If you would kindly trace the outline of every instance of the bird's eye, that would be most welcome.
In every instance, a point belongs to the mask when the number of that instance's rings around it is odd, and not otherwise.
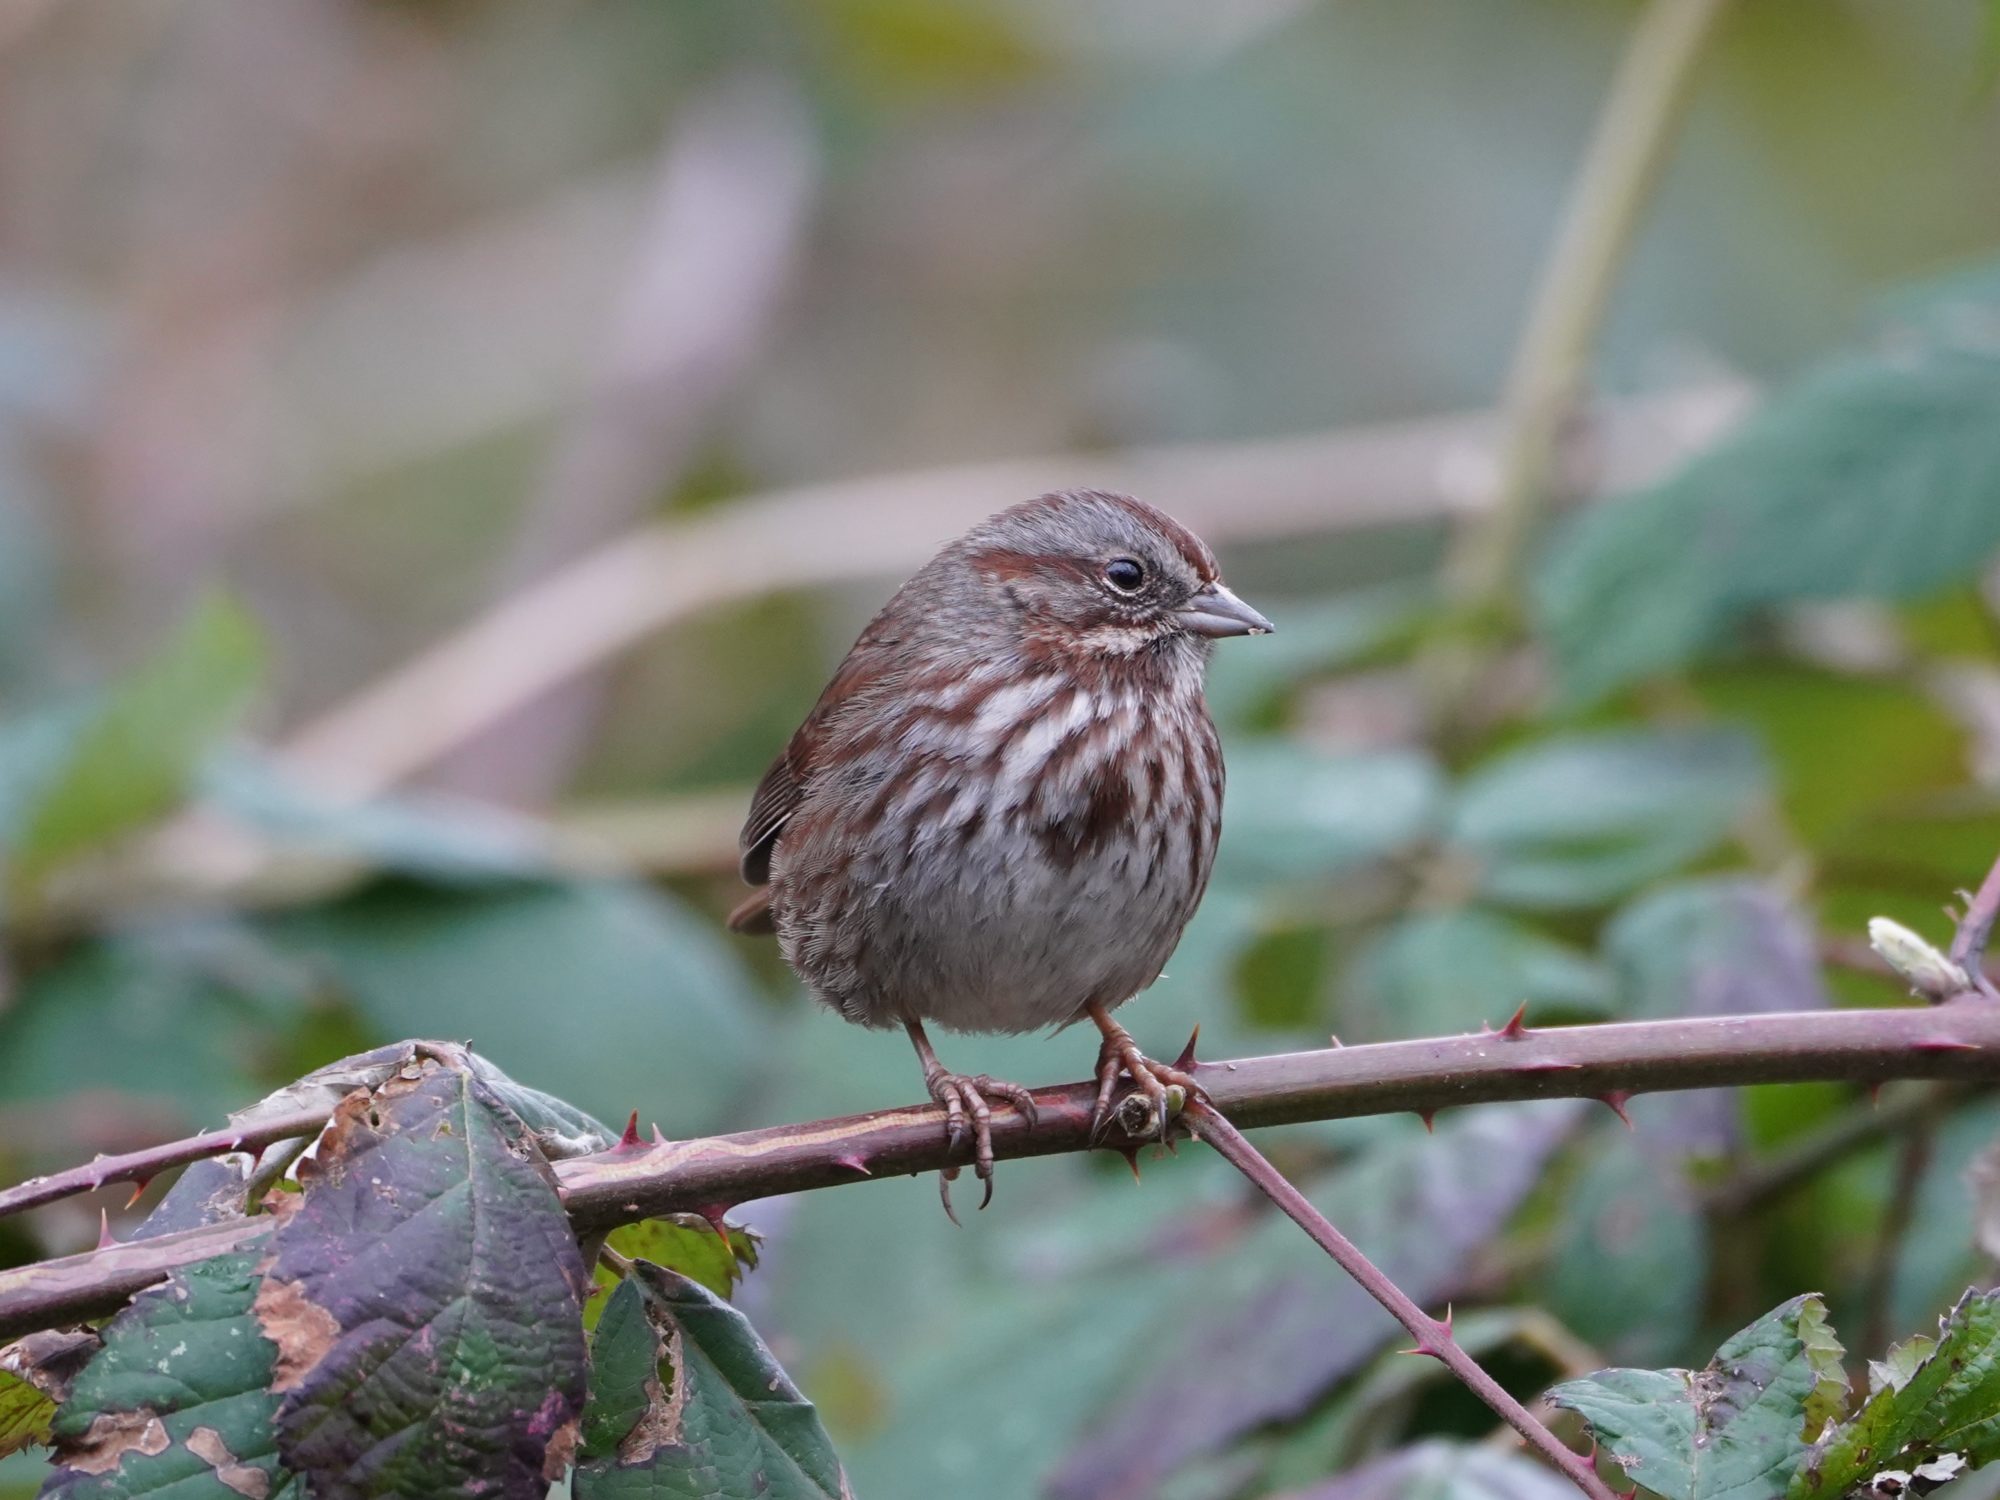
[[[1121,592],[1130,594],[1138,591],[1145,581],[1146,571],[1141,563],[1129,557],[1122,557],[1113,560],[1105,566],[1103,577],[1111,586]]]

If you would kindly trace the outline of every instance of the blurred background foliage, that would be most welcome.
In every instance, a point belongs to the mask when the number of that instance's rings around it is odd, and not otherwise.
[[[1440,723],[1422,672],[1456,627],[1435,580],[1457,516],[1491,489],[1491,409],[1566,192],[1638,7],[1609,0],[764,0],[10,1],[0,14],[0,1179],[187,1131],[334,1057],[406,1035],[468,1038],[507,1070],[610,1119],[636,1107],[673,1137],[881,1106],[921,1092],[904,1047],[816,1012],[768,952],[725,936],[735,825],[749,787],[894,579],[970,518],[1026,497],[1017,480],[1133,464],[1223,548],[1231,579],[1282,631],[1218,653],[1213,692],[1232,772],[1217,882],[1166,977],[1128,1015],[1155,1051],[1202,1023],[1205,1056],[1476,1029],[1527,1002],[1537,1023],[1897,1001],[1852,939],[1878,913],[1943,936],[1939,904],[2000,852],[2000,120],[1981,0],[1749,0],[1726,8],[1602,335],[1566,499],[1618,494],[1556,517],[1503,621],[1473,621],[1482,671]],[[737,1296],[832,1425],[862,1494],[1018,1497],[1485,1496],[1565,1493],[1490,1442],[1484,1409],[1393,1349],[1387,1321],[1197,1151],[1146,1169],[1069,1158],[1009,1164],[994,1209],[959,1232],[907,1181],[751,1206],[766,1253]],[[1352,1236],[1522,1391],[1608,1362],[1701,1364],[1723,1335],[1801,1289],[1822,1289],[1857,1355],[1927,1326],[2000,1249],[1970,1170],[2000,1135],[1995,1098],[1803,1086],[1635,1100],[1632,1133],[1596,1106],[1515,1107],[1294,1129],[1269,1144]],[[659,572],[603,577],[502,644],[449,661],[448,692],[353,716],[364,689],[446,634],[637,527]],[[950,1063],[1037,1082],[1082,1073],[1091,1049],[1068,1036],[949,1040]],[[456,692],[571,653],[583,669],[478,734],[456,734]],[[0,1264],[89,1245],[111,1194],[0,1226]],[[633,596],[668,625],[615,652],[589,643]],[[0,1495],[32,1493],[33,1465],[0,1462]]]

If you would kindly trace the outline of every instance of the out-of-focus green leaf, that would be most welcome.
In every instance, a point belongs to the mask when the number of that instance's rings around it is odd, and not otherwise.
[[[1673,1357],[1700,1314],[1709,1261],[1707,1229],[1681,1172],[1679,1151],[1657,1147],[1612,1123],[1595,1137],[1593,1153],[1561,1208],[1553,1251],[1540,1288],[1549,1308],[1581,1337],[1620,1359],[1642,1362]]]
[[[1382,1355],[1305,1422],[1278,1439],[1261,1474],[1262,1483],[1287,1495],[1330,1473],[1343,1473],[1355,1458],[1381,1449],[1383,1436],[1398,1430],[1409,1407],[1423,1392],[1455,1379],[1441,1365],[1393,1350]],[[1474,1310],[1454,1317],[1454,1338],[1469,1356],[1484,1363],[1513,1344],[1541,1354],[1549,1335],[1565,1340],[1569,1337],[1547,1314],[1517,1306]]]
[[[894,97],[943,93],[955,95],[1020,85],[1041,72],[1047,64],[1027,16],[986,0],[964,0],[943,6],[924,0],[851,0],[836,7],[808,6],[796,8],[798,24],[810,31],[826,34],[830,62],[871,93]]]
[[[188,789],[202,754],[236,721],[260,675],[264,652],[256,623],[232,603],[216,597],[199,606],[159,654],[115,687],[79,732],[66,759],[24,815],[9,852],[12,881],[30,887],[68,859],[102,845],[173,809]]]
[[[1906,807],[1915,796],[1965,784],[1967,767],[1964,729],[1916,684],[1846,675],[1784,663],[1716,668],[1699,676],[1694,689],[1720,718],[1755,730],[1771,758],[1780,806],[1791,829],[1817,849],[1869,814]]]
[[[0,1096],[36,1099],[92,1088],[174,1100],[194,1119],[213,1120],[222,1105],[256,1097],[268,1087],[276,1044],[298,1022],[309,997],[310,976],[260,943],[253,934],[228,924],[184,923],[81,944],[26,980],[13,1006],[0,1015]]]
[[[273,1255],[255,1312],[292,1372],[275,1418],[282,1455],[321,1494],[470,1495],[541,1500],[549,1449],[581,1414],[585,1375],[581,1312],[587,1275],[548,1169],[520,1124],[470,1073],[429,1061],[403,1069],[380,1088],[342,1103],[302,1179],[303,1200],[273,1235]]]
[[[1474,909],[1419,913],[1399,920],[1375,938],[1350,971],[1339,1031],[1345,1041],[1370,1041],[1474,1031],[1483,1023],[1498,1028],[1524,1002],[1537,1021],[1605,1016],[1611,1009],[1612,986],[1607,972],[1588,957],[1497,914]]]
[[[1328,1482],[1290,1493],[1285,1500],[1566,1500],[1577,1493],[1574,1484],[1548,1467],[1526,1458],[1487,1449],[1432,1440],[1381,1458]]]
[[[1979,1247],[1979,1189],[1972,1176],[1974,1165],[2000,1136],[2000,1100],[1988,1099],[1973,1101],[1945,1117],[1935,1128],[1929,1159],[1912,1201],[1909,1225],[1900,1242],[1888,1299],[1888,1327],[1900,1331],[1926,1327],[1955,1301],[1964,1288],[1990,1273],[1990,1262]]]
[[[802,1396],[741,1313],[697,1282],[665,1268],[641,1264],[614,1292],[592,1340],[592,1384],[573,1484],[576,1500],[623,1500],[627,1497],[697,1496],[725,1500],[845,1500],[851,1493],[837,1456],[811,1403]]]
[[[1915,1350],[1890,1353],[1890,1377],[1851,1418],[1814,1446],[1784,1494],[1788,1500],[1837,1500],[1883,1469],[1909,1471],[1947,1455],[1956,1455],[1973,1467],[2000,1457],[2000,1295],[1969,1292],[1943,1321],[1935,1347],[1918,1363]]]
[[[1808,1402],[1818,1399],[1824,1374],[1824,1308],[1817,1298],[1800,1296],[1729,1338],[1705,1371],[1613,1369],[1551,1388],[1547,1399],[1584,1417],[1607,1455],[1633,1479],[1668,1500],[1780,1500],[1806,1448],[1804,1429]],[[1808,1322],[1813,1344],[1801,1333],[1801,1320]]]
[[[51,1500],[116,1500],[145,1496],[191,1500],[241,1500],[250,1495],[295,1500],[304,1490],[278,1456],[271,1420],[280,1398],[271,1391],[278,1350],[263,1336],[251,1307],[258,1290],[257,1251],[214,1258],[175,1272],[165,1285],[142,1292],[103,1329],[103,1346],[76,1378],[55,1420],[56,1467],[43,1492]]]
[[[1273,1220],[1266,1231],[1210,1268],[1187,1312],[1183,1352],[1160,1348],[1154,1332],[1146,1364],[1065,1458],[1045,1487],[1052,1500],[1077,1500],[1109,1493],[1138,1493],[1182,1464],[1264,1424],[1296,1418],[1333,1384],[1360,1367],[1391,1333],[1395,1326],[1354,1282],[1333,1278],[1287,1220]],[[1454,1112],[1439,1119],[1434,1136],[1412,1126],[1310,1189],[1314,1201],[1392,1278],[1421,1303],[1447,1297],[1472,1251],[1504,1224],[1539,1178],[1541,1166],[1579,1118],[1574,1100]]]
[[[398,881],[380,883],[330,906],[276,917],[265,928],[282,948],[317,963],[384,1035],[468,1038],[481,1055],[602,1117],[622,1118],[630,1109],[671,1099],[673,1114],[661,1122],[677,1135],[720,1127],[736,1116],[759,1057],[756,1044],[763,1003],[718,932],[664,893],[610,881],[446,891]]]
[[[1907,598],[1978,573],[2000,547],[2000,350],[1905,341],[1878,354],[1851,358],[1818,370],[1779,393],[1723,441],[1653,489],[1576,514],[1567,524],[1536,580],[1536,603],[1570,698],[1586,700],[1636,678],[1680,665],[1721,641],[1748,613],[1786,601],[1861,596]]]
[[[1324,976],[1332,944],[1329,933],[1321,927],[1285,925],[1267,928],[1251,941],[1234,967],[1235,989],[1243,1016],[1252,1023],[1274,1029],[1304,1029],[1318,1024],[1325,992]]]
[[[1431,759],[1413,752],[1340,756],[1317,754],[1289,741],[1270,740],[1232,747],[1229,766],[1228,808],[1218,859],[1220,869],[1277,878],[1318,878],[1342,873],[1409,846],[1430,831],[1442,792],[1441,776]]]
[[[521,881],[549,875],[551,863],[543,832],[494,808],[440,798],[397,797],[355,802],[323,793],[292,778],[267,758],[243,749],[214,756],[201,768],[200,787],[205,804],[253,828],[282,845],[354,861],[376,871],[446,885],[476,886],[497,881]]]
[[[1636,1018],[1719,1015],[1819,1009],[1827,1003],[1813,938],[1802,917],[1768,886],[1747,878],[1714,877],[1680,882],[1649,893],[1621,911],[1605,929],[1604,952],[1620,981],[1626,1013]]]
[[[16,433],[0,422],[0,692],[33,685],[46,668],[48,651],[58,622],[59,577],[52,537],[41,517],[54,511],[32,466],[25,462]]]
[[[1482,891],[1492,900],[1533,908],[1589,907],[1604,904],[1705,854],[1727,838],[1731,825],[1766,790],[1765,766],[1753,743],[1741,734],[1717,730],[1625,731],[1562,736],[1519,748],[1474,771],[1460,788],[1447,830],[1454,844],[1480,862]]]
[[[1423,596],[1405,587],[1342,594],[1330,599],[1268,602],[1264,611],[1282,624],[1277,633],[1256,643],[1256,650],[1219,652],[1209,669],[1205,695],[1213,716],[1221,723],[1246,722],[1297,682],[1381,651],[1411,629],[1420,614]]]
[[[0,852],[16,844],[20,828],[46,787],[53,782],[91,716],[91,704],[71,703],[0,722]]]
[[[1774,891],[1753,879],[1714,877],[1668,884],[1641,897],[1619,913],[1604,931],[1603,952],[1617,976],[1624,1014],[1643,1019],[1813,1010],[1827,1005],[1815,942],[1803,919]],[[1739,1137],[1737,1095],[1734,1090],[1696,1090],[1652,1100],[1656,1115],[1668,1119],[1667,1135],[1678,1148],[1691,1153],[1719,1155]]]

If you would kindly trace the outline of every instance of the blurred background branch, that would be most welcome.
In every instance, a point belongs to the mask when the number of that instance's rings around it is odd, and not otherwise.
[[[1142,493],[1220,544],[1272,541],[1439,520],[1479,508],[1495,422],[1475,415],[1405,423],[1379,429],[1252,443],[1135,451],[1109,459],[1082,454],[882,476],[743,497],[717,516],[656,523],[629,534],[513,597],[285,739],[281,751],[295,767],[328,785],[364,796],[405,779],[553,687],[697,612],[768,592],[893,576],[919,565],[942,541],[1016,497],[1063,487],[1096,486]],[[1751,392],[1739,382],[1717,382],[1689,391],[1613,404],[1581,426],[1571,445],[1571,479],[1583,493],[1604,493],[1644,482],[1708,443],[1746,410]]]

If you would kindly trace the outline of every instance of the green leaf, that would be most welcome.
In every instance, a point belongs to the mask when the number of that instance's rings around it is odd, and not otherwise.
[[[263,659],[262,638],[254,621],[229,601],[214,597],[198,607],[160,654],[118,685],[80,730],[66,760],[26,813],[10,851],[11,878],[17,887],[33,887],[55,868],[79,854],[101,846],[171,811],[184,798],[203,753],[236,721],[260,675]]]
[[[1536,579],[1536,604],[1569,698],[1585,701],[1647,674],[1677,667],[1719,643],[1754,610],[1795,600],[1855,597],[1908,598],[1978,574],[2000,546],[2000,349],[1906,340],[1900,346],[1826,366],[1779,393],[1728,437],[1654,489],[1578,513],[1564,529]]]
[[[1228,810],[1217,861],[1220,870],[1280,879],[1329,877],[1395,853],[1423,837],[1432,826],[1443,786],[1439,771],[1428,757],[1408,752],[1346,755],[1317,754],[1289,741],[1269,740],[1231,747]]]
[[[672,1099],[674,1113],[662,1121],[675,1136],[725,1127],[741,1112],[746,1081],[762,1061],[758,1026],[767,1007],[719,933],[669,895],[630,883],[602,881],[446,890],[386,880],[334,904],[273,919],[264,928],[283,949],[317,964],[384,1035],[469,1038],[481,1055],[602,1117],[619,1119],[648,1100]],[[661,1044],[636,1046],[626,1040],[636,1024],[653,1030]]]
[[[1783,814],[1798,837],[1817,851],[1871,815],[1906,809],[1915,796],[1963,787],[1967,775],[1966,733],[1922,682],[1858,677],[1781,661],[1719,667],[1704,672],[1692,686],[1717,719],[1753,730],[1772,761]]]
[[[1475,770],[1460,788],[1447,830],[1452,842],[1479,863],[1481,891],[1496,902],[1540,909],[1599,906],[1693,861],[1725,841],[1735,821],[1765,792],[1764,762],[1750,739],[1728,730],[1625,731],[1561,736],[1527,745]]]
[[[139,1293],[103,1330],[103,1346],[78,1375],[55,1420],[56,1467],[42,1493],[49,1500],[121,1500],[125,1497],[172,1496],[174,1500],[245,1500],[246,1495],[295,1500],[304,1490],[279,1460],[271,1420],[279,1398],[270,1390],[278,1352],[262,1334],[251,1308],[260,1283],[256,1270],[259,1250],[214,1258],[175,1272],[165,1285]]]
[[[282,846],[325,856],[351,859],[374,870],[441,884],[472,886],[545,877],[553,870],[545,833],[523,820],[479,804],[418,796],[380,797],[361,802],[337,797],[299,781],[273,760],[244,749],[212,756],[202,769],[200,788],[205,805],[251,827]]]
[[[45,1445],[51,1441],[51,1422],[57,1407],[56,1400],[5,1367],[6,1351],[0,1351],[0,1457],[13,1453],[31,1445]]]
[[[592,1342],[592,1387],[573,1484],[576,1500],[624,1500],[628,1497],[713,1497],[717,1500],[833,1500],[850,1494],[842,1467],[811,1403],[801,1395],[741,1313],[697,1282],[665,1268],[640,1263],[612,1295]]]
[[[1938,1339],[1925,1335],[1914,1336],[1892,1347],[1883,1361],[1869,1361],[1870,1395],[1885,1391],[1900,1391],[1932,1356],[1937,1347]]]
[[[1433,1440],[1393,1453],[1298,1495],[1297,1500],[1570,1500],[1577,1492],[1574,1484],[1546,1466],[1523,1457]]]
[[[1265,602],[1264,609],[1283,622],[1281,631],[1258,642],[1255,650],[1218,653],[1207,674],[1206,700],[1218,723],[1248,722],[1300,681],[1382,651],[1408,632],[1420,616],[1422,597],[1409,588],[1391,587],[1338,595],[1329,599]]]
[[[728,1221],[720,1231],[699,1215],[677,1215],[624,1225],[612,1231],[607,1241],[611,1248],[632,1259],[641,1259],[677,1272],[727,1299],[740,1279],[757,1265],[759,1250],[755,1232]]]
[[[1814,938],[1802,918],[1774,891],[1758,881],[1740,877],[1710,877],[1660,886],[1624,908],[1604,929],[1603,953],[1618,979],[1622,1013],[1638,1019],[1802,1011],[1823,1008],[1828,1003]],[[1652,1099],[1654,1141],[1665,1138],[1685,1152],[1720,1156],[1739,1136],[1738,1094],[1732,1090],[1692,1090]]]
[[[1350,971],[1339,1031],[1344,1041],[1372,1041],[1473,1031],[1483,1022],[1499,1028],[1523,1002],[1537,1021],[1583,1017],[1601,1018],[1611,1012],[1612,987],[1607,972],[1588,957],[1498,914],[1474,909],[1413,913],[1376,935]]]
[[[581,1410],[584,1380],[582,1294],[587,1277],[549,1172],[520,1123],[469,1073],[429,1060],[404,1068],[379,1089],[343,1102],[302,1179],[303,1200],[273,1236],[274,1255],[255,1311],[284,1355],[283,1401],[276,1418],[282,1454],[319,1494],[461,1496],[540,1500],[548,1487],[544,1469]]]
[[[2000,1294],[1968,1293],[1943,1321],[1934,1349],[1908,1346],[1890,1353],[1882,1382],[1851,1420],[1826,1435],[1812,1450],[1785,1493],[1788,1500],[1837,1500],[1882,1469],[1908,1470],[1948,1455],[1957,1455],[1974,1467],[2000,1457]]]
[[[1619,977],[1626,1013],[1640,1019],[1811,1010],[1827,1005],[1814,939],[1802,918],[1773,889],[1754,879],[1726,876],[1683,881],[1654,890],[1622,910],[1605,929],[1604,952]]]
[[[1580,1336],[1616,1358],[1638,1362],[1670,1358],[1685,1348],[1686,1331],[1700,1319],[1710,1260],[1707,1225],[1681,1172],[1680,1151],[1609,1123],[1595,1137],[1592,1152],[1561,1208],[1543,1293],[1550,1310]]]
[[[758,1264],[759,1239],[754,1231],[726,1219],[721,1230],[699,1215],[681,1214],[622,1225],[611,1231],[606,1240],[608,1247],[634,1261],[641,1260],[676,1271],[722,1297],[730,1298],[738,1281]],[[585,1330],[595,1328],[605,1305],[603,1298],[620,1284],[620,1277],[601,1263],[594,1270],[595,1289],[585,1312]]]
[[[270,1039],[296,1024],[309,1006],[312,978],[303,968],[274,953],[247,930],[229,923],[179,922],[78,944],[26,979],[12,1008],[0,1015],[0,1095],[18,1099],[54,1098],[86,1089],[109,1089],[136,1098],[168,1101],[193,1119],[213,1119],[218,1102],[253,1098],[267,1089]]]
[[[99,1347],[97,1336],[83,1332],[46,1331],[29,1335],[0,1349],[0,1459],[31,1445],[49,1445],[53,1440],[53,1422],[58,1406],[67,1394],[72,1379]]]
[[[1288,1495],[1331,1471],[1345,1470],[1351,1459],[1377,1452],[1385,1435],[1397,1430],[1402,1416],[1428,1391],[1448,1387],[1456,1379],[1440,1364],[1392,1350],[1380,1356],[1307,1419],[1279,1436],[1259,1480],[1272,1491]],[[1517,1360],[1558,1367],[1552,1346],[1569,1340],[1567,1332],[1543,1311],[1519,1307],[1498,1307],[1459,1313],[1454,1317],[1454,1338],[1470,1357],[1490,1367],[1498,1358],[1508,1362],[1510,1376]],[[1385,1480],[1396,1472],[1389,1458],[1355,1469],[1345,1477],[1355,1479],[1380,1471]],[[1561,1485],[1569,1483],[1543,1467],[1540,1472]],[[1398,1489],[1361,1491],[1400,1497]],[[1454,1476],[1470,1484],[1471,1475]]]
[[[1817,1380],[1805,1403],[1803,1432],[1810,1440],[1845,1413],[1850,1392],[1843,1362],[1845,1351],[1827,1320],[1824,1304],[1809,1297],[1801,1308],[1797,1331]]]
[[[1547,1393],[1552,1403],[1582,1415],[1608,1454],[1633,1479],[1668,1500],[1780,1500],[1806,1448],[1804,1428],[1809,1403],[1823,1403],[1826,1357],[1823,1303],[1811,1296],[1793,1299],[1727,1340],[1705,1371],[1614,1369],[1556,1386]]]

